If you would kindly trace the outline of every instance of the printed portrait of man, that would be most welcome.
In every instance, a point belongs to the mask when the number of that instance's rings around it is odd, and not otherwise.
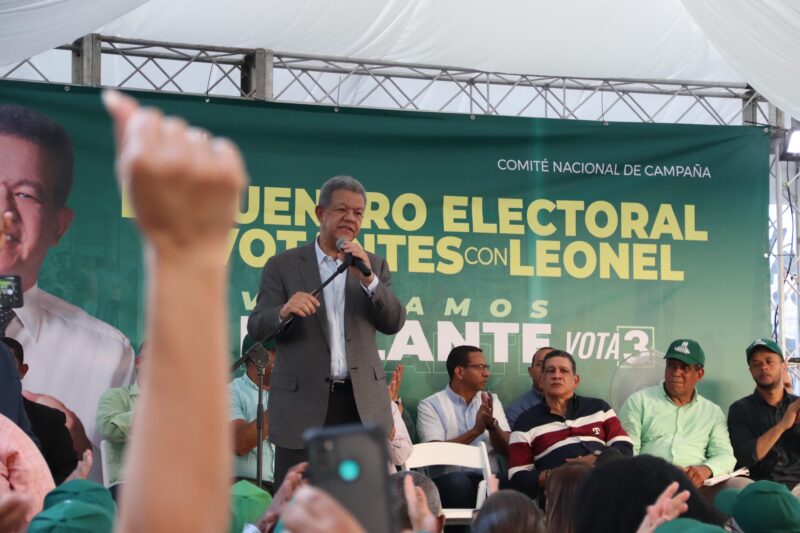
[[[132,374],[133,352],[129,341],[114,327],[90,315],[83,310],[41,289],[38,285],[41,267],[51,247],[56,246],[72,224],[74,214],[67,204],[74,173],[74,157],[70,139],[63,127],[51,119],[31,109],[13,105],[0,105],[0,212],[11,214],[12,222],[0,254],[0,275],[20,275],[25,305],[19,309],[0,309],[0,332],[19,341],[23,346],[29,370],[22,383],[27,398],[64,410],[77,449],[89,447],[86,437],[97,449],[99,442],[95,429],[95,416],[100,395],[108,388],[128,384]]]

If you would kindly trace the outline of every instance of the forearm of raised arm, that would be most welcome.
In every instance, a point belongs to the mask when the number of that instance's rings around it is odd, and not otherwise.
[[[149,257],[147,338],[155,364],[144,367],[143,391],[135,417],[136,429],[132,437],[122,508],[130,512],[123,523],[131,530],[156,530],[152,528],[169,522],[178,531],[180,523],[194,528],[198,521],[190,518],[199,509],[208,510],[202,521],[206,531],[218,531],[227,519],[219,501],[225,501],[231,473],[231,441],[226,388],[228,374],[226,340],[227,309],[223,304],[226,300],[227,274],[223,267],[188,264],[168,258]],[[187,404],[203,416],[203,424],[185,424]],[[161,490],[163,477],[167,471],[174,486],[168,491]],[[154,510],[146,517],[134,510],[142,508]],[[179,461],[171,450],[182,450]],[[199,353],[205,354],[200,365],[196,359]],[[186,509],[185,502],[193,502],[194,509]],[[147,419],[146,425],[136,422]]]

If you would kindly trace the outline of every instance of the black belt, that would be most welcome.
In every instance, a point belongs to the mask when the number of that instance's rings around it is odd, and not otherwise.
[[[352,382],[350,378],[345,379],[341,379],[327,378],[329,384],[329,388],[330,392],[334,392],[351,391],[353,390],[352,386]]]

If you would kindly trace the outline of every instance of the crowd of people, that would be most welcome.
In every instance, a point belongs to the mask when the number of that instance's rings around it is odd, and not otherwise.
[[[531,389],[504,409],[499,396],[485,391],[491,370],[480,347],[454,346],[447,358],[448,386],[419,402],[416,424],[400,399],[404,367],[398,365],[388,380],[375,346],[375,331],[392,334],[404,326],[405,311],[392,291],[388,264],[356,243],[366,204],[365,190],[354,178],[338,176],[323,184],[316,212],[321,234],[311,243],[275,256],[264,268],[259,295],[241,352],[246,359],[244,374],[228,381],[226,240],[247,175],[236,147],[113,91],[103,97],[115,126],[119,185],[128,189],[144,244],[147,275],[147,337],[135,356],[121,333],[35,287],[47,249],[64,234],[73,216],[65,204],[71,181],[72,152],[63,130],[46,116],[21,108],[0,105],[0,257],[22,274],[25,308],[0,311],[5,336],[0,347],[0,531],[248,531],[364,531],[353,515],[330,494],[308,483],[303,433],[309,427],[372,422],[385,430],[395,530],[444,531],[446,508],[475,508],[484,485],[489,495],[474,513],[471,530],[481,532],[646,532],[739,530],[800,532],[800,502],[792,492],[800,482],[800,400],[783,386],[788,369],[780,347],[770,339],[756,339],[743,351],[756,391],[731,405],[728,414],[696,390],[706,371],[706,356],[698,341],[681,337],[667,347],[664,382],[631,395],[617,414],[604,400],[577,395],[580,379],[575,358],[565,350],[544,346],[531,355]],[[418,442],[442,441],[487,448],[493,477],[465,468],[432,467],[421,473],[402,469]],[[44,353],[61,327],[81,334],[82,356],[75,359]],[[85,383],[60,396],[67,366],[80,367]],[[267,405],[259,444],[259,392]],[[100,478],[95,459],[102,442],[104,472]],[[267,358],[251,357],[257,344]],[[749,476],[732,475],[737,468],[748,468]],[[329,278],[319,291],[308,291]]]

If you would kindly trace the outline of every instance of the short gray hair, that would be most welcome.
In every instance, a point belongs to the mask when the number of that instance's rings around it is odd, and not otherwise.
[[[324,208],[330,205],[333,193],[337,190],[346,190],[360,194],[364,199],[366,204],[366,193],[365,189],[361,183],[353,177],[344,175],[335,176],[327,180],[322,186],[319,197],[319,205]]]
[[[435,518],[442,515],[442,506],[440,496],[438,489],[431,478],[417,471],[400,471],[390,476],[392,486],[395,492],[395,497],[396,509],[401,529],[413,529],[410,523],[407,504],[404,492],[404,480],[406,476],[411,476],[414,485],[423,489],[429,509]]]

